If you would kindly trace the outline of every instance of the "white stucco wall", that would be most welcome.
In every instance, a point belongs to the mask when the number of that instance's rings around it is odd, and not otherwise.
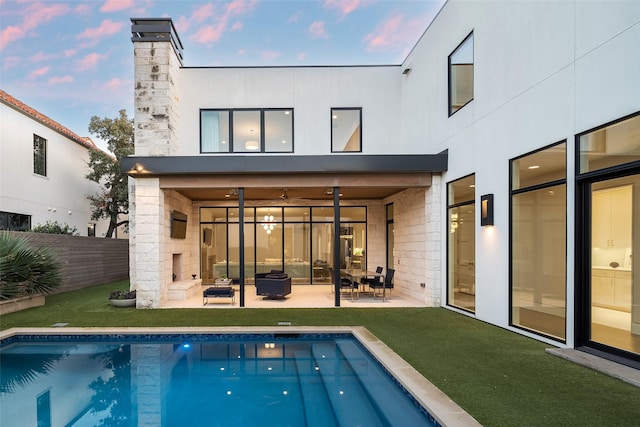
[[[200,150],[200,125],[199,110],[207,108],[231,109],[236,108],[294,108],[294,149],[296,155],[310,155],[331,154],[331,107],[362,107],[362,153],[367,154],[398,153],[418,153],[417,148],[409,141],[399,140],[399,80],[401,72],[398,66],[386,67],[309,67],[243,68],[187,68],[182,70],[180,97],[180,116],[178,138],[182,141],[179,155],[198,155]]]
[[[476,317],[494,324],[509,327],[509,160],[513,158],[563,140],[567,140],[567,263],[567,346],[573,343],[574,181],[575,135],[638,111],[640,106],[640,55],[632,54],[640,41],[640,3],[633,1],[561,1],[536,2],[449,1],[409,56],[404,67],[413,68],[402,84],[401,121],[403,139],[419,141],[426,153],[449,149],[449,169],[443,176],[441,214],[446,218],[446,183],[475,172],[477,205],[482,194],[493,193],[495,198],[495,227],[478,227],[476,234]],[[472,30],[474,34],[474,100],[448,118],[448,56]],[[442,256],[441,283],[446,283],[446,257]],[[440,244],[441,253],[446,255],[446,240]],[[446,286],[441,286],[442,300],[446,301]]]
[[[92,220],[89,202],[85,196],[99,192],[100,185],[84,178],[89,171],[87,164],[89,158],[88,149],[74,141],[4,104],[0,102],[0,163],[0,210],[15,213],[30,215],[32,227],[52,221],[75,227],[80,235],[87,236],[89,223],[96,223]],[[46,177],[35,174],[33,167],[33,142],[34,134],[47,140],[46,157]],[[103,237],[108,228],[108,222],[100,219],[96,225],[96,237]]]

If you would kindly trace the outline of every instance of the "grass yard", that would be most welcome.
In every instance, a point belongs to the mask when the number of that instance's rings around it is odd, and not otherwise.
[[[638,426],[640,422],[640,389],[626,383],[547,354],[545,350],[548,345],[441,308],[405,308],[397,309],[375,308],[271,309],[181,309],[137,310],[133,308],[112,308],[106,298],[111,290],[128,289],[128,282],[118,282],[47,297],[45,306],[11,314],[0,317],[0,328],[23,327],[45,327],[60,322],[68,322],[70,327],[131,326],[263,326],[276,325],[278,321],[291,321],[293,325],[315,326],[330,325],[362,325],[381,339],[485,426]]]

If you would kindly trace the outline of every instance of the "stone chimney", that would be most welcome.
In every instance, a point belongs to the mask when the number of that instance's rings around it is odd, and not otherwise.
[[[134,46],[134,77],[135,85],[134,94],[135,156],[164,156],[173,155],[180,150],[176,131],[179,115],[179,81],[182,64],[182,44],[176,32],[171,18],[131,18],[132,41]]]

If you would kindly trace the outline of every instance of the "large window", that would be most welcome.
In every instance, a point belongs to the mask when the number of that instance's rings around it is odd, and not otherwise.
[[[227,153],[278,152],[293,152],[293,109],[220,110],[216,109],[208,109],[200,111],[200,134],[201,144],[200,149],[202,153]]]
[[[29,231],[31,228],[31,216],[29,215],[20,214],[9,212],[0,211],[0,230],[17,231]]]
[[[362,152],[362,133],[361,129],[362,115],[362,108],[331,108],[331,152]]]
[[[471,175],[452,182],[448,184],[448,275],[447,304],[456,307],[473,312],[475,312],[475,175]]]
[[[450,116],[472,100],[474,96],[474,42],[473,33],[470,33],[465,39],[451,54],[448,59],[449,65],[449,114]]]
[[[291,207],[274,206],[245,208],[244,274],[247,283],[252,283],[255,273],[269,272],[273,269],[286,271],[295,283],[303,284],[316,283],[326,283],[330,280],[329,269],[333,264],[334,236],[333,221],[334,207]],[[206,284],[222,276],[239,278],[238,208],[201,208],[200,214],[201,240],[201,276]],[[340,232],[340,268],[366,268],[366,207],[342,207],[341,211]]]
[[[544,335],[563,341],[566,335],[566,157],[566,143],[562,142],[511,161],[511,324]]]
[[[47,143],[46,139],[34,134],[33,137],[33,155],[34,173],[43,176],[47,176],[47,158],[46,154],[47,150]]]

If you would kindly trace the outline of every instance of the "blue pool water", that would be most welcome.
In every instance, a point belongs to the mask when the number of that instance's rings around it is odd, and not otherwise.
[[[18,336],[3,340],[0,349],[0,423],[3,427],[18,426],[270,426],[368,426],[433,426],[437,423],[350,334],[246,334],[238,335],[218,334],[180,335],[164,335]]]

